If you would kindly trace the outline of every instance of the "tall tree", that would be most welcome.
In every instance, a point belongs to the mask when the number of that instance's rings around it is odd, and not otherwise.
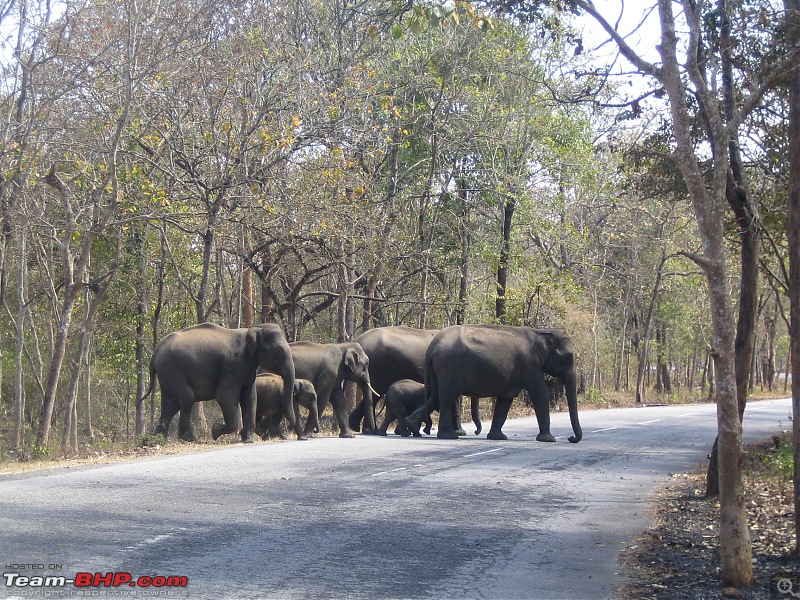
[[[751,548],[744,503],[744,491],[740,464],[741,448],[741,427],[735,369],[736,358],[733,310],[728,292],[723,226],[731,164],[730,149],[735,140],[738,125],[761,99],[766,91],[795,67],[798,61],[795,48],[787,48],[787,54],[760,77],[744,100],[730,114],[726,113],[725,99],[717,97],[715,82],[710,81],[707,49],[703,43],[703,26],[708,3],[684,1],[679,3],[688,28],[685,53],[682,62],[673,4],[670,0],[659,0],[657,7],[660,25],[661,40],[657,48],[662,62],[658,65],[648,62],[638,55],[616,28],[600,14],[591,1],[579,0],[575,4],[598,21],[609,37],[616,43],[624,57],[640,71],[656,80],[666,93],[672,120],[675,148],[672,155],[686,182],[703,244],[703,254],[690,256],[703,270],[707,278],[714,333],[713,346],[718,404],[720,495],[720,536],[722,555],[722,584],[738,587],[749,586],[752,582]],[[705,157],[699,154],[692,133],[694,125],[688,98],[694,98],[703,119],[711,154],[711,166],[705,169]],[[716,8],[728,19],[730,8],[722,0]]]
[[[790,280],[794,285],[789,285],[790,307],[790,330],[793,420],[794,494],[796,553],[800,556],[800,285],[796,284],[800,281],[800,72],[796,71],[791,77],[789,83],[790,96],[788,121],[789,127],[789,150],[788,207],[787,230],[789,244]],[[800,48],[800,0],[784,0],[784,6],[787,12],[787,41],[790,48]]]

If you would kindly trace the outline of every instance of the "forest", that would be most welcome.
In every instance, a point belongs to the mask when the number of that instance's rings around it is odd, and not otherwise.
[[[602,41],[594,47],[575,12],[551,2],[512,12],[492,3],[409,4],[382,0],[191,0],[169,3],[153,0],[5,0],[0,4],[2,136],[0,140],[0,439],[5,459],[39,457],[109,442],[132,442],[150,430],[159,406],[135,403],[148,385],[147,365],[156,342],[166,333],[204,321],[239,328],[262,322],[278,322],[289,340],[345,341],[373,327],[401,324],[428,329],[468,322],[564,328],[573,339],[582,379],[582,402],[599,405],[612,397],[671,402],[714,398],[712,319],[706,277],[697,258],[704,247],[684,177],[670,157],[674,134],[663,88],[637,84],[627,65],[610,74],[605,65],[621,61]],[[726,210],[723,218],[729,299],[735,306],[743,294],[745,249],[752,253],[754,320],[750,388],[784,393],[789,379],[789,275],[787,235],[789,87],[777,78],[740,121],[731,177],[746,184],[749,213]],[[783,7],[767,1],[739,0],[727,32],[736,72],[731,75],[745,90],[779,49]],[[700,102],[690,96],[691,128],[699,154],[710,164]],[[716,3],[700,23],[710,46],[720,48]],[[746,218],[758,217],[758,236],[746,242]]]

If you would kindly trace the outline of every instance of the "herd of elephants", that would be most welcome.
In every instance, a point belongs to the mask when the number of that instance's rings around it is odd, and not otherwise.
[[[481,427],[477,409],[478,398],[496,398],[488,439],[505,440],[502,429],[514,398],[524,389],[529,394],[539,425],[538,441],[556,441],[550,430],[549,397],[545,374],[560,379],[565,388],[573,434],[568,441],[577,443],[583,437],[578,417],[575,362],[570,339],[563,330],[497,325],[455,325],[438,330],[416,329],[399,325],[370,329],[351,342],[325,344],[302,341],[288,343],[280,327],[272,323],[234,330],[207,323],[166,334],[156,346],[150,364],[150,386],[139,402],[152,393],[157,378],[161,391],[161,414],[154,433],[167,434],[171,420],[179,411],[178,438],[195,441],[190,415],[194,402],[217,400],[225,421],[212,426],[212,437],[239,432],[244,442],[280,434],[283,419],[301,440],[319,429],[319,417],[330,401],[341,437],[352,437],[357,431],[385,435],[390,424],[397,420],[396,434],[418,436],[423,421],[430,434],[432,411],[439,411],[437,438],[455,439],[464,434],[460,417],[461,396],[472,397],[472,417],[480,433]],[[345,381],[357,383],[364,399],[349,416],[344,391]],[[376,428],[375,403],[384,396],[385,412],[382,424]],[[309,410],[305,425],[301,423],[300,405]]]

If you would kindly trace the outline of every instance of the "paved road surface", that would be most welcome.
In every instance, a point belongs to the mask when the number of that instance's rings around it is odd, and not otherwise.
[[[566,413],[553,415],[553,434],[561,436],[556,444],[537,443],[535,419],[518,419],[506,423],[507,443],[478,438],[454,440],[357,437],[351,440],[328,438],[309,441],[227,446],[209,451],[100,466],[0,477],[0,553],[5,573],[19,573],[21,577],[62,576],[71,580],[77,572],[130,573],[134,582],[142,576],[187,576],[188,588],[103,587],[91,590],[67,586],[64,598],[88,592],[96,597],[149,596],[230,599],[259,598],[309,599],[320,598],[610,598],[618,581],[616,556],[650,521],[648,502],[671,473],[703,464],[715,433],[715,407],[707,405],[583,411],[584,441],[574,445],[565,440],[571,433]],[[750,441],[789,427],[790,400],[752,402],[746,412],[745,435]],[[57,597],[55,588],[9,587],[7,575],[0,584],[0,596]]]

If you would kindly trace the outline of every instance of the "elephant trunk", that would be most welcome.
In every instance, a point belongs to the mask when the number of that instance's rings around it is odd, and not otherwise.
[[[581,441],[582,437],[582,430],[579,421],[578,415],[576,378],[574,372],[564,379],[564,380],[570,419],[574,435],[568,438],[571,443],[577,443]]]
[[[377,394],[372,387],[368,376],[367,374],[361,383],[364,409],[364,431],[367,432],[376,433],[377,429],[375,421],[374,403],[373,398],[373,393]]]
[[[281,401],[281,405],[284,417],[287,422],[287,426],[289,430],[295,428],[297,423],[295,418],[294,403],[295,368],[291,357],[291,353],[288,353],[288,360],[285,361],[278,373],[282,377],[284,385]]]

